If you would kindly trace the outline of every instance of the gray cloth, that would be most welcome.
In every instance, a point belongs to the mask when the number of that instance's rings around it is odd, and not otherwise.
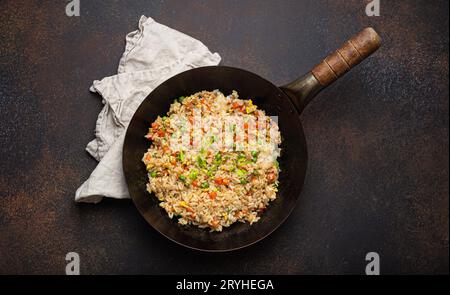
[[[126,48],[120,61],[117,75],[94,81],[90,90],[99,93],[103,99],[104,106],[98,117],[95,132],[95,139],[88,144],[86,149],[99,163],[90,176],[77,190],[75,196],[75,201],[97,203],[104,197],[123,199],[129,196],[122,169],[122,148],[126,129],[135,111],[146,96],[160,84],[169,78],[188,69],[219,64],[221,59],[217,53],[211,53],[205,45],[193,38],[168,27],[158,23],[152,19],[142,16],[139,22],[139,29],[126,35]]]

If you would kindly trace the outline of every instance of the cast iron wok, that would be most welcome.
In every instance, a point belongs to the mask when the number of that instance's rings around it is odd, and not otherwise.
[[[371,28],[366,28],[348,41],[338,50],[329,56],[306,75],[283,87],[278,87],[256,74],[237,68],[218,66],[198,68],[186,71],[171,78],[160,85],[144,100],[134,115],[127,129],[123,150],[123,169],[131,198],[141,214],[153,228],[174,242],[190,248],[206,251],[229,251],[245,247],[257,242],[270,234],[284,222],[295,206],[302,189],[307,167],[307,147],[303,130],[299,115],[310,100],[319,92],[379,48],[381,41],[376,32]],[[151,143],[144,137],[151,123],[160,115],[164,115],[175,98],[195,93],[199,91],[219,89],[227,95],[234,90],[238,91],[240,97],[246,99],[251,98],[257,106],[271,116],[278,116],[278,122],[282,137],[282,154],[279,160],[281,171],[279,178],[279,190],[276,200],[272,202],[259,221],[251,226],[247,223],[236,223],[220,232],[212,232],[192,226],[183,226],[168,217],[166,213],[158,204],[157,198],[146,191],[147,173],[144,165],[141,160]]]

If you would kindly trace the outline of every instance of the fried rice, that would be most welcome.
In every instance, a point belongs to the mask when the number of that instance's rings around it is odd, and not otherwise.
[[[249,100],[239,99],[237,92],[233,91],[230,95],[226,96],[218,90],[200,92],[175,100],[166,116],[157,118],[152,124],[146,137],[151,140],[151,146],[142,158],[148,172],[147,190],[158,198],[159,204],[167,213],[169,218],[176,218],[181,225],[193,225],[213,231],[220,231],[236,222],[247,222],[251,224],[257,222],[271,201],[275,200],[278,189],[279,166],[277,160],[280,154],[281,137],[277,123]],[[223,122],[233,122],[228,125]]]

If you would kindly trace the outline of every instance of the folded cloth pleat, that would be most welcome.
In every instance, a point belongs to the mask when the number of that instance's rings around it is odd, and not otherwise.
[[[77,190],[75,196],[75,201],[80,202],[98,203],[105,197],[123,199],[130,198],[122,169],[122,149],[126,129],[135,111],[148,94],[160,84],[174,75],[193,68],[207,66],[218,65],[221,59],[219,54],[210,52],[208,48],[201,42],[185,34],[161,24],[149,17],[141,16],[137,30],[130,33],[126,36],[126,46],[118,67],[119,74],[94,81],[90,90],[101,95],[104,106],[97,119],[95,131],[95,138],[87,145],[86,149],[99,163],[89,177]]]

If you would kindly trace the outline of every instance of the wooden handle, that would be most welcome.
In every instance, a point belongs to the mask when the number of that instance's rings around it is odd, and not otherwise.
[[[312,70],[312,73],[322,86],[327,86],[336,80],[373,53],[381,46],[381,38],[372,27],[368,27],[345,43],[341,48],[327,57]]]

